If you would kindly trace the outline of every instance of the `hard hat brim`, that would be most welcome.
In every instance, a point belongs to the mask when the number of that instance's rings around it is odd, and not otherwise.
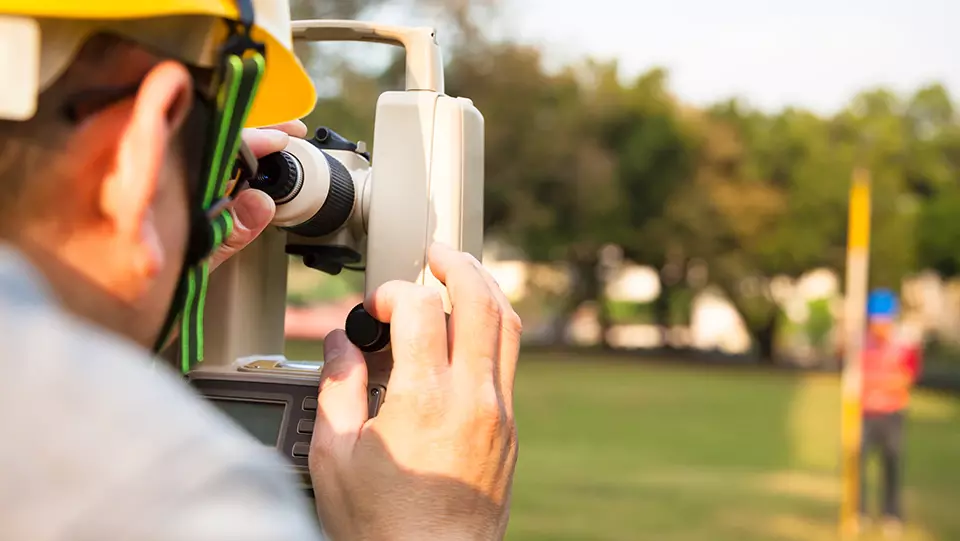
[[[246,123],[246,127],[265,127],[303,118],[312,112],[316,104],[316,91],[313,83],[299,59],[289,50],[280,45],[270,34],[254,29],[253,37],[266,44],[267,54],[267,68]]]
[[[305,69],[292,51],[292,44],[285,33],[289,31],[289,6],[272,5],[277,0],[253,0],[258,7],[272,14],[277,20],[255,19],[253,37],[266,44],[266,71],[245,127],[264,127],[302,118],[311,112],[316,102],[316,90]],[[237,15],[234,0],[166,0],[162,2],[139,2],[127,0],[49,0],[41,2],[34,0],[9,0],[3,4],[1,14],[39,18],[86,20],[117,20],[185,15],[209,16],[235,19]],[[272,31],[285,35],[273,35]]]

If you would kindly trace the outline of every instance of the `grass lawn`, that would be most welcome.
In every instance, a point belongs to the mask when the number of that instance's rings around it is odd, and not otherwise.
[[[508,541],[623,540],[687,541],[834,540],[839,494],[839,391],[836,377],[765,373],[723,368],[700,368],[663,364],[632,364],[582,356],[558,361],[528,353],[521,358],[515,398],[521,445]],[[915,398],[906,432],[907,540],[960,540],[960,399],[920,391]]]

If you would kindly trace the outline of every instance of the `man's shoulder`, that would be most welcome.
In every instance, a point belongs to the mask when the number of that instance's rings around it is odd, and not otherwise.
[[[89,421],[94,423],[109,418],[119,420],[129,417],[147,422],[170,421],[179,418],[186,427],[215,422],[209,411],[197,413],[199,401],[170,369],[154,360],[144,349],[124,339],[85,322],[55,307],[43,306],[28,307],[20,306],[13,310],[0,307],[0,342],[3,346],[4,361],[0,378],[1,400],[12,406],[10,400],[18,400],[20,412],[28,407],[39,412],[49,408],[71,406],[58,414],[60,418],[81,415],[92,415]],[[137,426],[126,426],[125,432],[135,435]],[[165,423],[151,431],[173,426]],[[186,412],[193,413],[184,419]]]
[[[228,460],[275,458],[211,405],[194,394],[180,375],[135,343],[83,320],[62,308],[33,267],[15,251],[0,244],[0,414],[0,428],[17,436],[0,447],[0,454],[31,445],[51,446],[43,452],[47,458],[62,452],[67,465],[76,460],[92,467],[122,458],[122,463],[135,467],[162,456],[168,460],[174,451],[189,453],[195,463],[204,453]],[[57,448],[51,445],[56,442],[70,442]]]
[[[275,528],[280,514],[292,527],[302,526],[306,511],[284,473],[280,458],[246,434],[211,405],[192,392],[181,377],[137,345],[88,324],[51,305],[4,302],[0,298],[0,342],[3,346],[0,380],[0,432],[6,435],[0,450],[0,475],[6,480],[0,488],[0,501],[11,502],[14,508],[0,514],[13,527],[36,528],[35,514],[44,509],[60,509],[64,515],[49,519],[48,528],[97,523],[106,508],[129,514],[127,523],[178,528],[189,538],[191,522],[159,519],[164,512],[184,515],[191,504],[208,517],[218,512],[237,513],[237,504],[260,508],[245,519],[238,515],[236,528],[246,520],[248,537],[236,533],[228,523],[213,529],[229,533],[236,539],[263,539],[263,529]],[[119,522],[94,531],[116,534]],[[291,510],[271,509],[271,497],[275,505],[290,504]]]
[[[95,460],[94,453],[106,464],[122,456],[124,464],[146,464],[161,458],[169,461],[182,453],[192,463],[212,462],[237,463],[253,461],[276,468],[275,456],[209,403],[196,394],[173,368],[156,359],[140,346],[85,322],[55,307],[24,307],[15,313],[0,307],[0,342],[3,346],[3,361],[0,366],[0,427],[16,425],[23,441],[73,440],[70,454],[80,460]]]
[[[70,443],[58,460],[83,462],[87,468],[121,464],[131,467],[144,466],[162,456],[178,452],[189,453],[191,444],[197,446],[195,453],[222,453],[242,458],[246,450],[257,451],[251,441],[204,403],[167,367],[159,364],[145,351],[136,345],[77,319],[53,307],[21,307],[15,313],[0,307],[0,344],[4,345],[0,376],[0,427],[16,429],[17,441],[43,446],[57,440]],[[48,449],[46,453],[59,453],[59,449]]]

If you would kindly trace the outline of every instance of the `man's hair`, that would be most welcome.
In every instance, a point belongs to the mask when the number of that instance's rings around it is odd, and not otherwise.
[[[25,211],[34,212],[41,209],[28,208],[34,200],[31,196],[32,182],[47,184],[57,181],[57,158],[64,149],[76,128],[64,114],[65,99],[81,91],[102,86],[121,86],[135,81],[117,81],[128,70],[118,69],[127,64],[132,53],[141,49],[137,43],[113,34],[100,33],[86,40],[70,64],[57,80],[39,95],[36,114],[27,121],[0,121],[0,230],[19,221]],[[180,146],[195,155],[202,142],[196,121],[188,120],[184,125],[192,128],[180,131]],[[41,189],[50,189],[49,185],[40,185]]]

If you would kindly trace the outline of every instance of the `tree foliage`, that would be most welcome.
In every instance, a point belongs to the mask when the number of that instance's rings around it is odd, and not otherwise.
[[[596,273],[601,249],[617,244],[629,260],[659,269],[665,299],[681,288],[702,287],[685,279],[694,262],[707,265],[707,283],[720,289],[738,309],[751,332],[761,357],[773,357],[782,309],[773,293],[772,282],[776,276],[797,277],[820,266],[844,273],[849,182],[856,166],[870,170],[873,188],[871,285],[897,288],[905,275],[927,267],[947,276],[960,275],[960,127],[951,97],[941,85],[932,85],[904,98],[882,88],[862,91],[838,114],[826,116],[795,108],[763,113],[733,99],[700,109],[681,103],[670,91],[668,70],[656,68],[626,81],[616,63],[587,60],[550,72],[538,48],[485,37],[468,1],[423,1],[418,3],[443,12],[452,29],[452,45],[446,49],[448,94],[472,98],[484,115],[486,127],[486,178],[485,223],[487,235],[518,247],[532,260],[565,264],[576,276],[565,315],[585,301],[604,303],[603,275]],[[340,93],[322,99],[308,124],[323,122],[351,138],[371,141],[375,100],[382,91],[398,88],[403,71],[399,56],[384,73],[370,76],[341,65],[337,72]],[[380,0],[329,4],[347,17],[377,6]],[[295,2],[302,13],[315,15],[316,3]],[[657,318],[666,323],[670,309],[660,305]]]

